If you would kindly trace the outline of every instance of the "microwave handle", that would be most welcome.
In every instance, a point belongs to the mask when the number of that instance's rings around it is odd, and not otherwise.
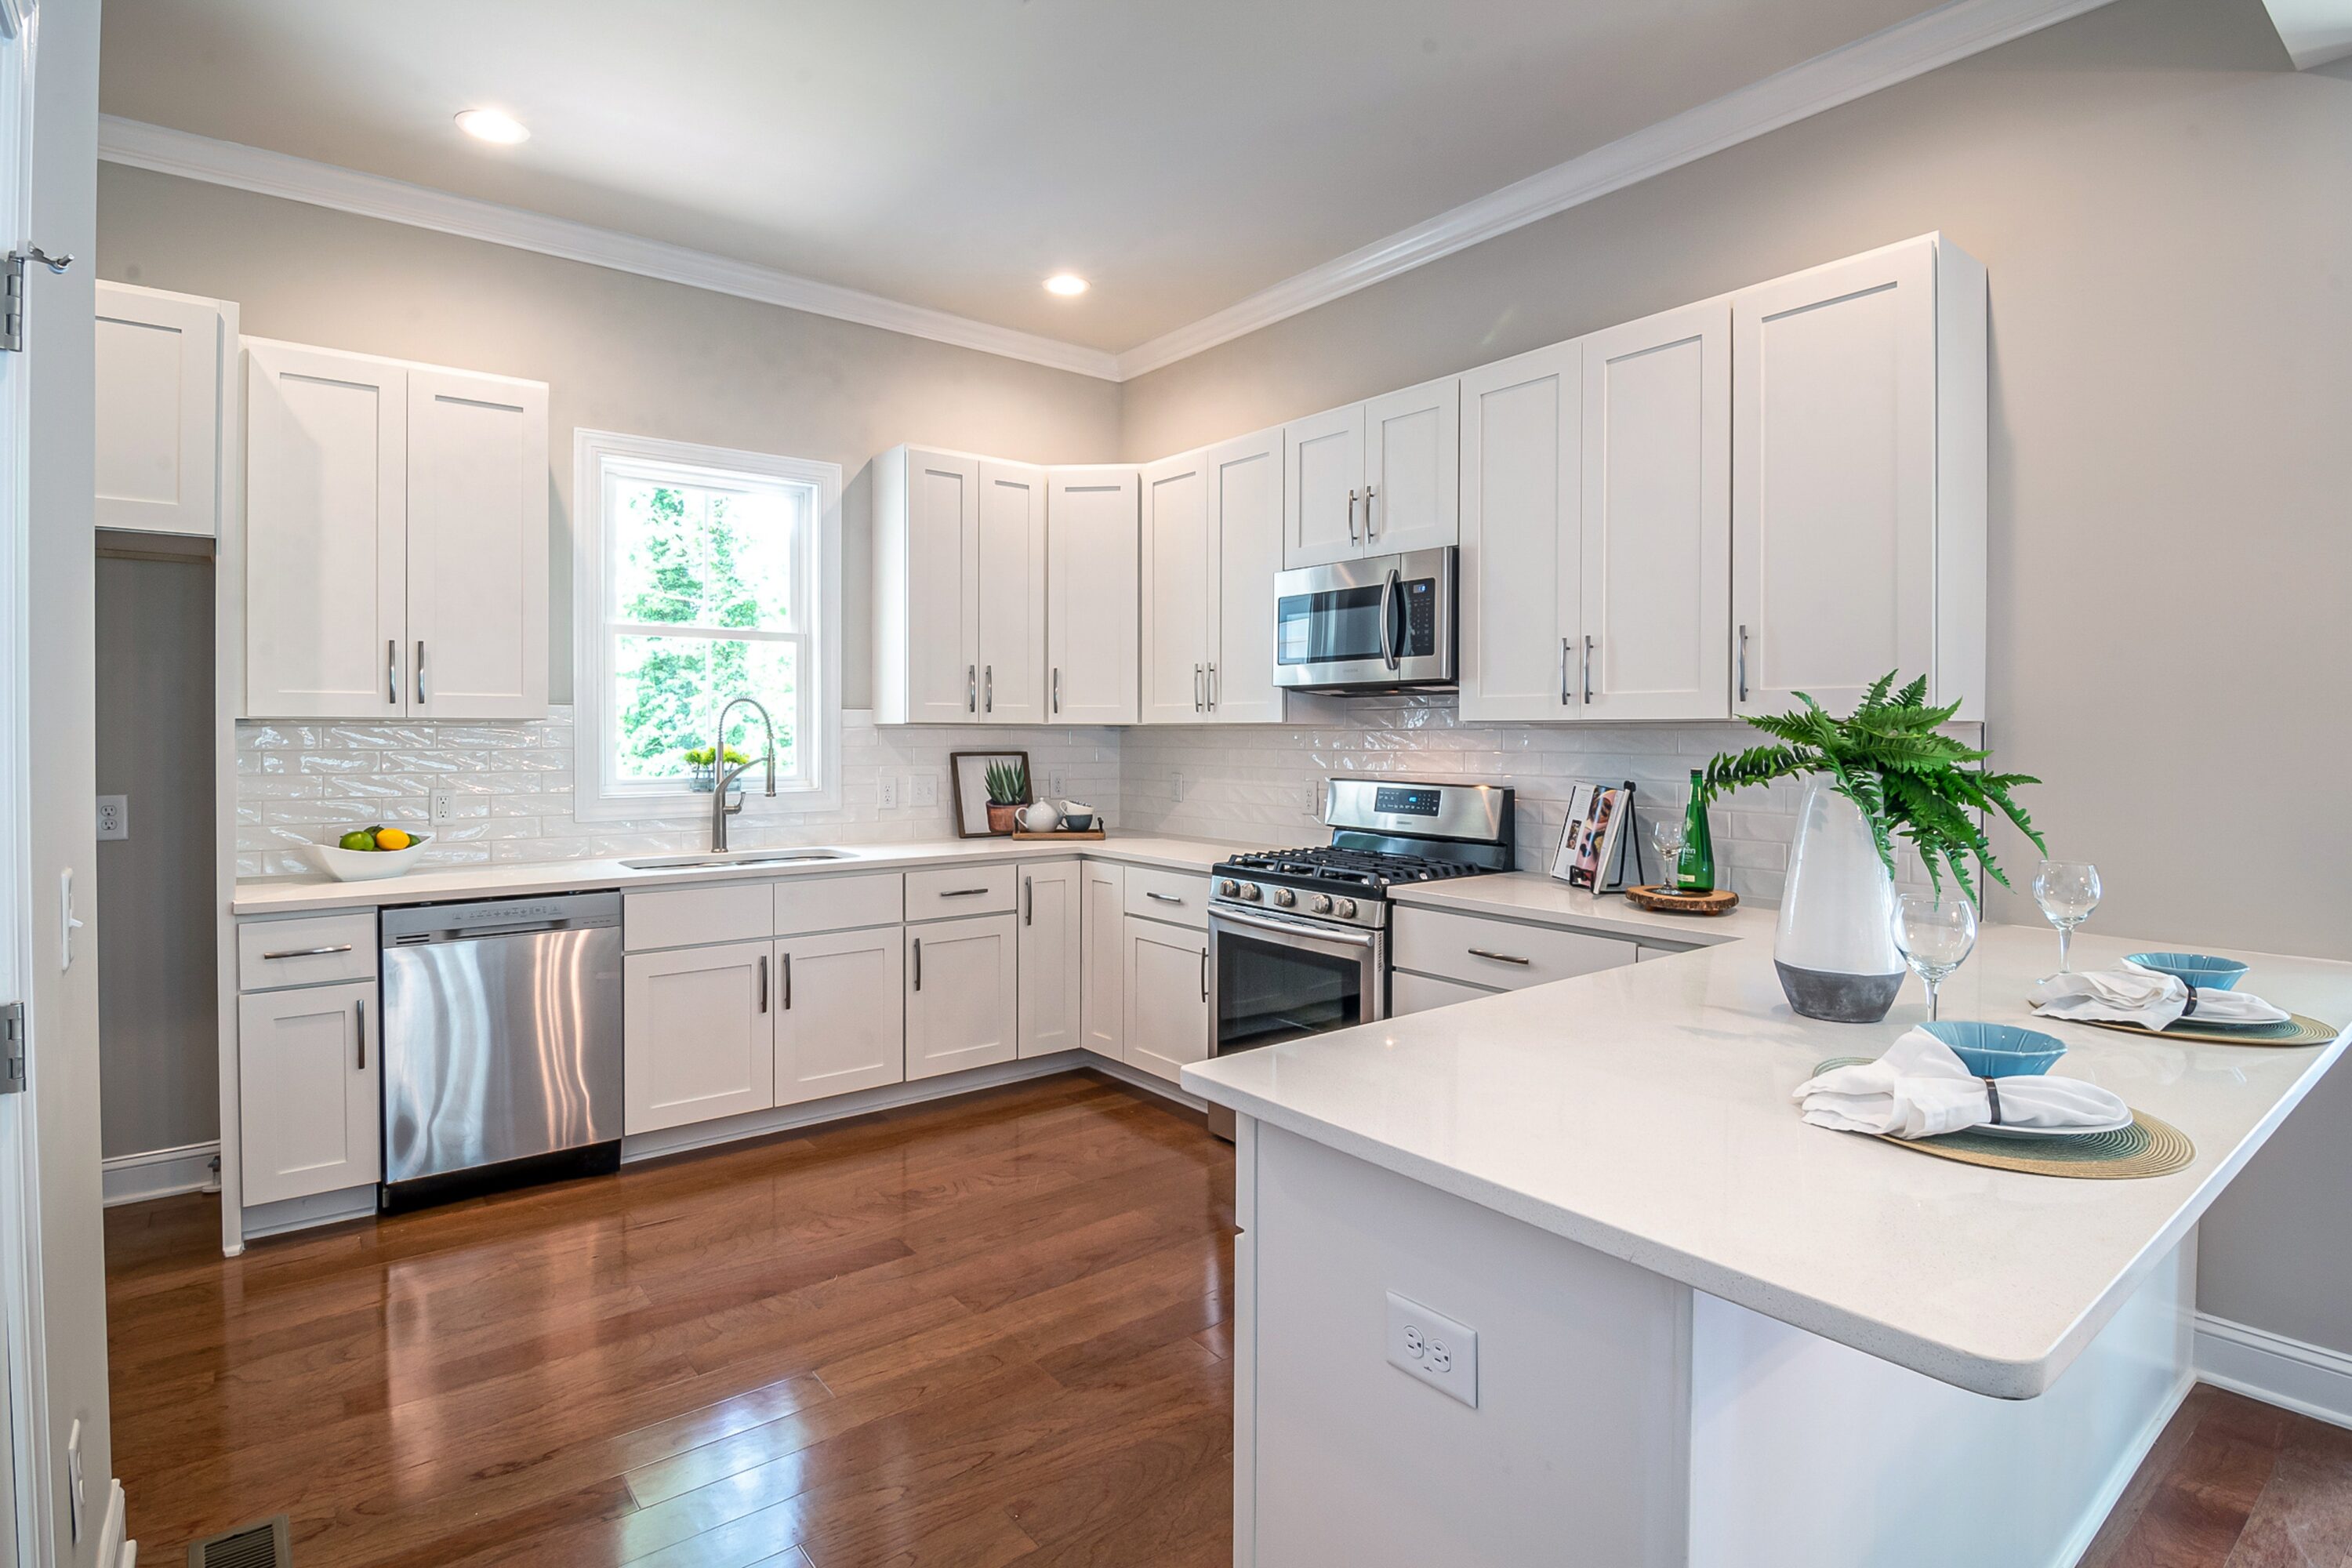
[[[1393,636],[1391,630],[1394,609],[1402,601],[1400,571],[1392,567],[1387,574],[1382,592],[1380,615],[1381,650],[1383,661],[1388,668],[1393,671],[1401,668],[1400,637]]]

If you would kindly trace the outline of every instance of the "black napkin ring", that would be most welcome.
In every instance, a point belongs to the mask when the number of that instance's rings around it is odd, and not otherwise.
[[[2187,991],[2187,1001],[2181,1017],[2191,1016],[2196,1013],[2199,1002],[2199,991],[2196,985],[2184,980],[2183,984]]]
[[[2003,1125],[2000,1095],[1997,1080],[1991,1078],[1986,1078],[1982,1079],[1987,1089],[1990,1111],[1990,1125],[1997,1126]]]

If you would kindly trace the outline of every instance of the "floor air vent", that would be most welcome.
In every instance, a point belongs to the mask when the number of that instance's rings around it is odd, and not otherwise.
[[[289,1516],[280,1515],[193,1543],[188,1552],[188,1568],[291,1568]]]

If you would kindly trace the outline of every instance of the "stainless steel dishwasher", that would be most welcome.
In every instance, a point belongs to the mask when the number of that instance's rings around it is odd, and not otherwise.
[[[390,1209],[535,1179],[616,1170],[624,1121],[621,898],[609,891],[386,909],[381,917],[384,1181],[381,1206]]]

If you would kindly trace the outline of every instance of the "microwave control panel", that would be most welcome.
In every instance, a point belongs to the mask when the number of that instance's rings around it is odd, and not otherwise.
[[[1436,653],[1436,620],[1437,584],[1433,579],[1422,578],[1402,584],[1405,609],[1402,657],[1427,657]]]

